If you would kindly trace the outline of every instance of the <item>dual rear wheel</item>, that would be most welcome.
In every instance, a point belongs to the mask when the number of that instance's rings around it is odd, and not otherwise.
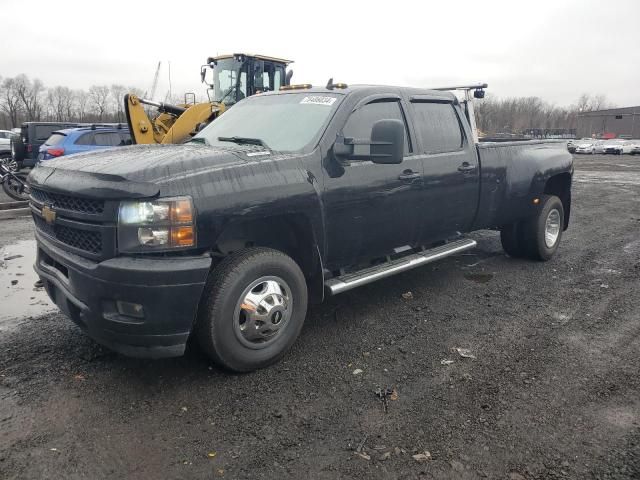
[[[501,243],[506,253],[510,256],[516,258],[530,258],[543,261],[549,260],[558,249],[564,225],[564,209],[561,201],[557,196],[547,195],[541,197],[541,201],[537,214],[529,218],[507,225],[501,229]]]

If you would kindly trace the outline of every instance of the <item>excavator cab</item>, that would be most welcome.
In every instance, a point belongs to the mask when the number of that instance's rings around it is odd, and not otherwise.
[[[195,96],[189,101],[185,98],[185,104],[173,105],[142,98],[132,94],[125,95],[125,112],[133,143],[140,144],[160,144],[181,143],[188,140],[204,126],[219,116],[228,108],[248,96],[267,91],[276,91],[289,83],[293,71],[286,72],[286,67],[293,61],[259,55],[233,54],[207,58],[207,64],[201,67],[201,80],[209,86],[207,92],[209,102],[195,103]],[[145,110],[145,106],[157,108],[157,114],[151,119]]]
[[[208,87],[207,93],[211,102],[222,105],[227,108],[248,96],[268,91],[277,91],[283,86],[288,85],[293,71],[286,72],[286,68],[292,61],[268,56],[240,54],[224,55],[208,58],[206,64],[201,67],[201,79]]]

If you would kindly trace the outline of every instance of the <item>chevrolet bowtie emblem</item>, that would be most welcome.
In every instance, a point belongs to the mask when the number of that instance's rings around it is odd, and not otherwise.
[[[56,218],[56,212],[52,207],[45,205],[44,205],[41,210],[42,214],[43,217],[48,224],[52,224],[55,222]]]

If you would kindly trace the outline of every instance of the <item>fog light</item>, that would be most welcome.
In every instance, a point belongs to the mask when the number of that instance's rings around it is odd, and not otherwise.
[[[117,310],[119,314],[135,318],[144,318],[144,309],[142,305],[134,303],[121,301],[116,301]]]

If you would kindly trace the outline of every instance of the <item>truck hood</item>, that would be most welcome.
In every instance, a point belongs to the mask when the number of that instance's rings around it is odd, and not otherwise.
[[[80,196],[100,196],[104,198],[145,197],[157,195],[162,185],[184,177],[272,157],[271,152],[265,152],[263,148],[252,146],[229,149],[200,145],[137,145],[90,152],[72,155],[48,161],[33,170],[29,176],[29,182],[31,186],[55,190],[71,191]]]

